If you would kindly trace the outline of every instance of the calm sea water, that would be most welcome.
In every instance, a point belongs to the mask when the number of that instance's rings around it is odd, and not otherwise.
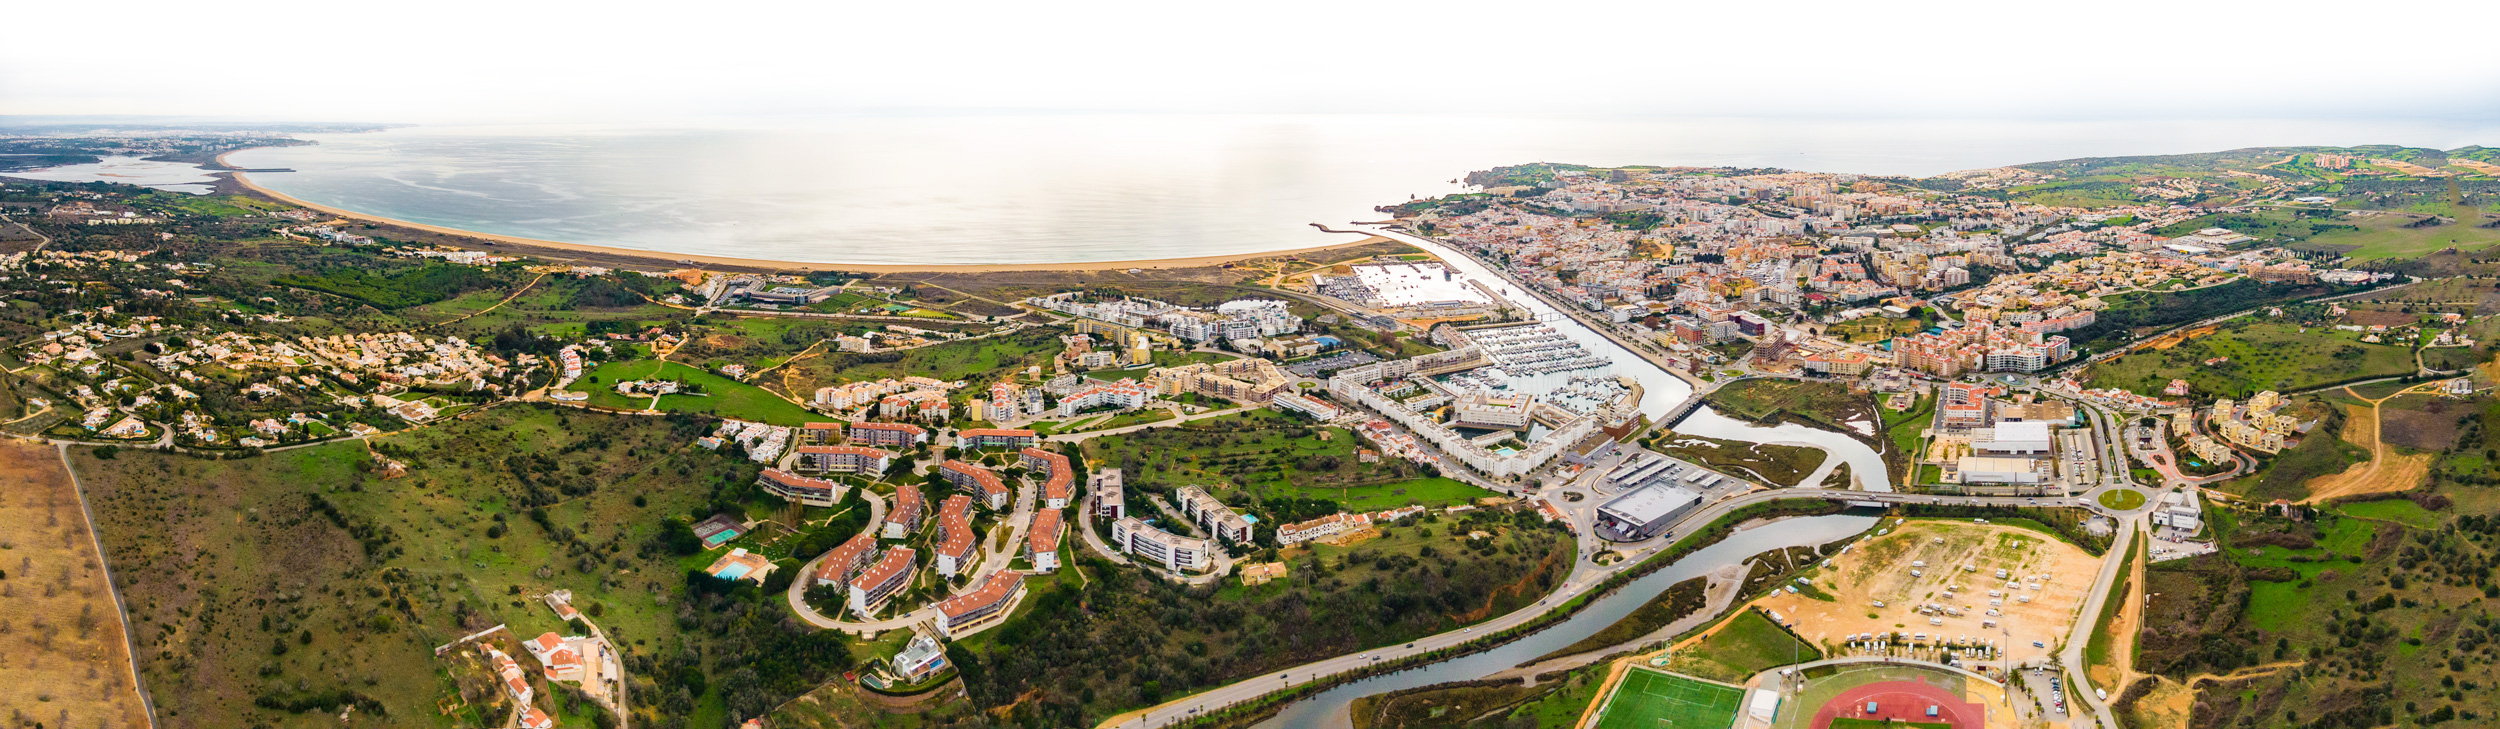
[[[2076,123],[1504,118],[1412,116],[1124,116],[863,117],[746,127],[499,126],[417,127],[370,134],[320,135],[316,146],[250,150],[231,156],[238,166],[298,169],[252,176],[260,184],[303,199],[405,220],[510,235],[658,251],[817,262],[966,264],[1108,261],[1254,252],[1342,242],[1307,225],[1377,219],[1372,206],[1459,190],[1453,179],[1473,170],[1520,162],[1773,166],[1806,170],[1916,175],[2081,156],[2191,152],[2259,145],[2399,143],[2447,147],[2500,140],[2500,126],[2305,122]]]

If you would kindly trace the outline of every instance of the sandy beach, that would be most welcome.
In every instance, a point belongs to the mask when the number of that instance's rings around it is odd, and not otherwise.
[[[955,265],[906,265],[800,262],[676,253],[574,243],[493,234],[405,221],[303,201],[253,183],[243,171],[229,171],[220,173],[253,195],[354,220],[447,236],[456,240],[428,241],[455,247],[471,247],[495,252],[561,256],[564,252],[594,255],[606,259],[632,259],[657,267],[718,267],[759,270],[813,270],[870,273],[975,273],[1017,271],[1108,271],[1113,270],[1203,268],[1256,259],[1303,254],[1391,241],[1387,238],[1350,231],[1323,231],[1364,237],[1343,243],[1294,249],[1182,258],[1066,263],[1034,263]],[[489,246],[461,246],[458,237],[491,242]],[[218,166],[232,168],[222,153],[216,160]]]

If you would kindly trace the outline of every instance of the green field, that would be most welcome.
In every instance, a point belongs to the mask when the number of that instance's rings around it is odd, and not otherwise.
[[[2391,521],[2419,529],[2434,529],[2441,520],[2440,516],[2409,500],[2401,499],[2382,500],[2345,504],[2339,508],[2346,515],[2358,518]]]
[[[1799,640],[1785,629],[1773,623],[1758,610],[1747,609],[1739,612],[1695,645],[1675,655],[1669,667],[1674,670],[1710,679],[1739,682],[1770,668],[1817,660],[1823,657],[1820,650]]]
[[[706,395],[669,394],[658,398],[658,409],[669,412],[704,413],[721,417],[783,425],[797,425],[814,420],[822,420],[822,416],[755,386],[682,364],[652,360],[603,363],[586,376],[574,389],[588,392],[594,405],[621,409],[640,410],[651,404],[651,398],[620,395],[614,389],[614,383],[634,380],[673,379],[702,386]]]
[[[1599,729],[1726,729],[1734,724],[1745,692],[1740,688],[1702,681],[1634,666],[1606,700],[1594,724]]]
[[[2089,387],[2112,387],[2159,397],[2172,379],[2187,380],[2199,396],[2241,399],[2265,390],[2288,392],[2346,380],[2410,374],[2414,371],[2414,357],[2407,347],[2359,342],[2359,334],[2320,327],[2303,328],[2295,323],[2241,320],[2166,350],[2140,350],[2093,366],[2089,371]],[[2204,362],[2228,358],[2209,366]]]
[[[839,383],[919,375],[944,380],[967,380],[975,389],[1031,365],[1048,365],[1050,358],[1065,347],[1053,329],[1032,328],[1010,334],[974,340],[951,342],[894,353],[859,354],[839,353],[804,360],[791,366],[792,386],[802,391]]]
[[[2500,243],[2500,229],[2478,227],[2485,210],[2465,205],[2437,205],[2434,209],[2415,212],[2434,212],[2457,221],[2442,225],[2416,228],[2407,226],[2419,219],[2410,215],[2382,214],[2360,218],[2349,216],[2336,222],[2352,227],[2323,232],[2309,239],[2301,248],[2306,249],[2334,246],[2356,262],[2417,256],[2450,247],[2472,250]]]
[[[1326,499],[1350,509],[1386,509],[1417,503],[1445,506],[1495,494],[1454,480],[1432,476],[1399,459],[1362,463],[1356,455],[1356,436],[1340,428],[1314,427],[1306,420],[1264,409],[1119,435],[1108,435],[1086,440],[1082,452],[1093,466],[1123,468],[1128,482],[1157,490],[1188,485],[1206,485],[1220,497],[1238,488],[1259,499],[1284,497]]]
[[[785,629],[777,594],[691,595],[683,564],[719,555],[659,548],[671,520],[748,502],[756,465],[683,446],[703,422],[603,414],[549,406],[512,405],[373,440],[409,467],[406,477],[384,480],[370,470],[365,442],[334,443],[230,461],[140,450],[71,452],[142,646],[140,668],[159,711],[194,726],[332,727],[343,704],[379,725],[489,726],[503,717],[475,717],[481,702],[446,717],[438,706],[456,705],[460,680],[431,648],[498,623],[522,638],[564,628],[534,596],[562,588],[612,636],[619,636],[640,687],[637,722],[778,704],[850,663],[833,633]],[[758,680],[740,685],[700,679],[756,669]],[[287,711],[269,707],[301,704],[326,711]]]

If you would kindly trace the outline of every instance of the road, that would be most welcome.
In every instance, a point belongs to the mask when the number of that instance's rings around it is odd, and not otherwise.
[[[1537,619],[1552,607],[1586,592],[1623,567],[1635,565],[1680,536],[1744,507],[1777,500],[1807,498],[1904,504],[2006,505],[2021,506],[2087,506],[2091,500],[2085,497],[1998,497],[1891,493],[1808,488],[1757,490],[1722,499],[1671,525],[1665,535],[1633,546],[1598,542],[1581,518],[1594,509],[1595,499],[1586,499],[1572,510],[1575,532],[1581,537],[1583,557],[1575,562],[1573,573],[1549,595],[1533,605],[1461,630],[1434,635],[1406,644],[1302,664],[1276,674],[1263,675],[1171,701],[1147,710],[1121,715],[1103,723],[1101,727],[1122,729],[1166,726],[1209,711],[1214,711],[1329,675],[1460,645],[1485,633],[1496,633]],[[1597,566],[1588,557],[1606,549],[1625,553],[1627,558],[1608,566]]]
[[[99,570],[114,601],[125,638],[125,662],[130,672],[131,684],[141,700],[143,709],[152,726],[157,717],[151,695],[139,675],[137,667],[135,624],[128,613],[118,585],[113,579],[110,559],[104,550],[82,482],[67,455],[67,444],[54,443],[55,448],[64,470],[69,476],[78,499],[87,532],[96,556]]]
[[[905,615],[881,621],[859,622],[845,621],[827,617],[817,611],[804,600],[804,594],[813,582],[812,576],[827,555],[821,554],[800,567],[800,571],[787,590],[786,598],[793,611],[802,619],[819,628],[848,630],[853,632],[885,630],[910,624]],[[856,490],[870,506],[868,529],[879,529],[888,507],[883,496],[863,488]]]
[[[2093,692],[2086,671],[2085,649],[2092,637],[2101,627],[2098,622],[2116,579],[2126,571],[2143,518],[2140,511],[2121,517],[2117,536],[2109,549],[2093,585],[2078,613],[2059,657],[2067,682],[2091,710],[2101,727],[2118,727],[2107,701]]]

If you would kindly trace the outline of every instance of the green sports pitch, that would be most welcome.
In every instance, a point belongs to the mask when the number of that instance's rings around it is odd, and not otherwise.
[[[1733,725],[1741,706],[1743,689],[1635,667],[1607,698],[1594,725],[1596,729],[1727,729]]]

